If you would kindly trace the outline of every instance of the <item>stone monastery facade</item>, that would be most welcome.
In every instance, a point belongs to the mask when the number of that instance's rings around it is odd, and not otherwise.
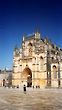
[[[33,35],[29,36],[24,36],[22,41],[22,45],[21,48],[16,48],[14,49],[13,66],[13,75],[12,84],[16,86],[18,85],[21,86],[25,84],[28,87],[35,86],[33,87],[40,86],[41,88],[44,87],[62,87],[62,49],[59,48],[55,45],[51,43],[48,39],[42,39],[44,38],[40,37],[40,33],[38,32],[34,33]]]

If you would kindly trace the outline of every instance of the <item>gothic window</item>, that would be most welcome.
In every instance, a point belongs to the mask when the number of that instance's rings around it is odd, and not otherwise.
[[[40,70],[44,69],[43,68],[43,64],[44,60],[43,62],[43,58],[44,57],[40,56]]]
[[[43,57],[41,55],[40,60],[41,64],[43,64]]]
[[[29,48],[29,55],[32,55],[32,48]]]
[[[57,79],[57,68],[54,64],[53,69],[53,75],[54,79]]]
[[[29,48],[29,56],[33,55],[32,54],[32,43],[31,42],[28,44]]]
[[[32,45],[31,41],[28,45],[28,46],[32,46]]]

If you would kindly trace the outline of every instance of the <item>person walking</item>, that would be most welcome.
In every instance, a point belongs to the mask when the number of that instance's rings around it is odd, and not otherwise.
[[[26,94],[26,85],[24,85],[23,88],[24,93]]]

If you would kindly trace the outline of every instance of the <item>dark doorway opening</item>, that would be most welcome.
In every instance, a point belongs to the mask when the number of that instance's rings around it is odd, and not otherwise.
[[[32,80],[31,76],[28,76],[27,79],[27,87],[31,87],[32,85]]]
[[[5,86],[5,79],[3,79],[3,86]]]
[[[24,83],[26,80],[27,87],[31,87],[32,85],[32,73],[31,69],[27,66],[26,67],[23,71],[22,74],[22,79]]]

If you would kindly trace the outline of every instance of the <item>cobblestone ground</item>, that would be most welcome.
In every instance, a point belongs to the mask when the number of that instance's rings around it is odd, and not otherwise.
[[[26,94],[24,94],[23,90],[21,88],[15,89],[17,88],[4,88],[0,87],[0,110],[62,110],[62,89],[36,89],[28,88]]]

